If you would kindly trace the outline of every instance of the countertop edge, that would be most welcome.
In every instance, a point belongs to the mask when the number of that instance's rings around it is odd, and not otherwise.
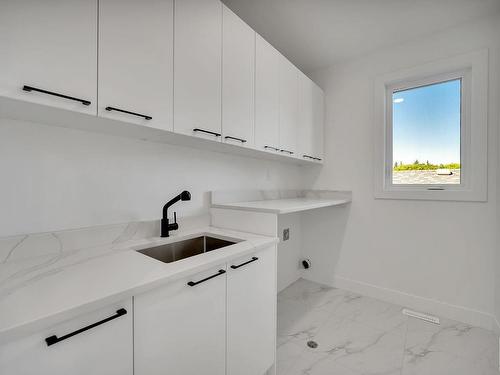
[[[334,202],[319,202],[315,203],[311,202],[310,206],[306,207],[295,208],[285,209],[258,207],[250,207],[242,205],[238,202],[232,203],[226,203],[212,204],[211,207],[213,208],[226,209],[248,211],[280,214],[284,214],[305,211],[322,208],[340,206],[348,204],[353,201],[350,199],[339,199]]]

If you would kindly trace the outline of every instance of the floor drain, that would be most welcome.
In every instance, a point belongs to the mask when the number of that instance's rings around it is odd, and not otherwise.
[[[313,349],[318,347],[318,343],[314,341],[308,341],[307,344],[308,347],[313,348]]]

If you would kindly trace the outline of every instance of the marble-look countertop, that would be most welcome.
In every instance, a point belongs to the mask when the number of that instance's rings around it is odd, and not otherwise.
[[[45,254],[0,264],[0,344],[42,329],[57,323],[146,291],[150,289],[223,263],[277,243],[277,238],[262,236],[207,226],[202,228],[179,231],[169,238],[152,237],[146,238],[135,238],[123,241],[76,250]],[[164,263],[137,252],[137,250],[194,237],[210,233],[221,238],[238,239],[242,241],[230,246],[171,263]]]
[[[327,207],[343,205],[350,203],[352,199],[350,192],[344,191],[284,190],[286,191],[244,191],[212,192],[212,208],[220,208],[262,212],[280,214],[285,214]]]
[[[325,207],[343,205],[348,203],[351,201],[344,199],[328,199],[306,198],[291,198],[287,199],[267,200],[258,201],[238,202],[212,205],[212,207],[217,208],[237,209],[241,210],[263,212],[280,214],[284,214],[303,211]]]

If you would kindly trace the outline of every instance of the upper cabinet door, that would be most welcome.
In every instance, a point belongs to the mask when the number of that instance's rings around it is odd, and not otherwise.
[[[256,67],[255,88],[256,92],[255,97],[255,143],[257,149],[270,151],[274,152],[279,151],[279,123],[280,107],[279,103],[280,83],[280,56],[278,51],[259,35],[257,33],[256,38]]]
[[[246,146],[253,146],[254,142],[254,94],[255,72],[255,32],[227,7],[223,5],[223,36],[222,95],[222,120],[223,142]]]
[[[221,69],[222,47],[222,4],[217,0],[175,0],[174,77],[174,132],[205,137],[215,140],[220,140],[221,136]]]
[[[303,158],[307,160],[314,160],[315,154],[316,143],[315,128],[315,115],[314,94],[315,84],[304,74],[299,72],[299,111],[298,148],[299,158]]]
[[[2,56],[0,74],[0,95],[80,112],[96,114],[97,83],[97,0],[49,0],[45,1],[27,0],[1,0],[0,5],[0,50]]]
[[[298,150],[298,157],[307,160],[320,162],[323,158],[323,135],[324,121],[323,119],[324,103],[323,90],[303,73],[299,73],[299,107]]]
[[[145,0],[139,2],[135,0],[99,0],[99,95],[98,112],[99,116],[150,126],[167,130],[173,130],[173,0]]]
[[[280,151],[285,154],[296,155],[298,131],[298,93],[299,89],[298,82],[299,71],[293,64],[281,55],[280,62],[280,108],[279,123],[280,145]]]
[[[324,92],[320,87],[313,83],[313,107],[314,119],[313,123],[314,133],[314,145],[313,152],[315,157],[321,161],[324,157]]]

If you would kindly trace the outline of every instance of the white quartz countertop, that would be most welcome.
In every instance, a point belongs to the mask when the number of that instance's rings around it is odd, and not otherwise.
[[[227,262],[279,242],[276,238],[210,227],[181,231],[168,238],[153,238],[139,239],[63,253],[40,256],[0,265],[0,343],[43,329],[59,322],[102,307],[186,276]],[[137,252],[137,250],[195,237],[203,234],[214,235],[220,238],[239,239],[243,241],[226,247],[171,263],[164,263]]]
[[[212,204],[212,207],[217,208],[236,209],[240,210],[264,212],[282,214],[297,212],[320,208],[348,204],[351,200],[348,198],[317,198],[305,197],[303,198],[291,198],[279,199],[261,200]]]

